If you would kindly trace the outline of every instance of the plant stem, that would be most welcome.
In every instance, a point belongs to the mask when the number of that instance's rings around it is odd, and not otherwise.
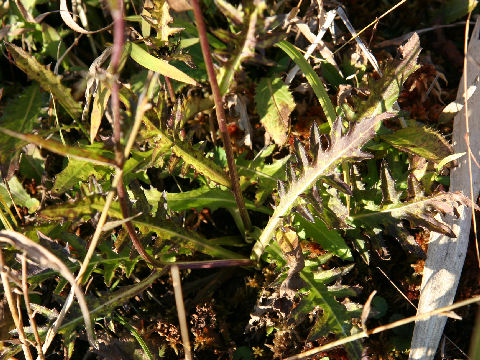
[[[123,0],[110,0],[111,13],[113,20],[113,44],[111,62],[113,78],[111,94],[111,102],[113,117],[113,140],[115,152],[115,159],[118,166],[123,166],[123,153],[120,149],[121,130],[120,113],[119,87],[117,82],[118,70],[124,43],[124,31],[123,8]]]
[[[191,360],[192,358],[191,348],[189,338],[189,334],[184,303],[180,276],[179,269],[177,265],[173,265],[170,267],[175,299],[180,328],[181,332],[181,336],[184,348],[185,360]]]
[[[224,144],[232,186],[232,190],[244,225],[247,232],[251,227],[251,222],[247,212],[241,190],[229,134],[227,128],[223,106],[222,99],[213,65],[206,33],[206,29],[198,0],[192,0],[193,11],[197,27],[204,60],[214,99],[217,119],[219,128],[222,138]]]
[[[21,344],[25,358],[28,360],[33,360],[25,334],[23,324],[16,309],[14,301],[13,296],[12,290],[10,286],[8,277],[4,269],[5,265],[3,255],[1,248],[0,249],[0,273],[4,291],[5,297],[7,301],[11,314],[13,320],[18,333],[19,340]]]
[[[173,104],[174,102],[175,104],[176,100],[175,93],[172,86],[170,78],[166,76],[164,76],[164,77],[167,87],[170,98]]]
[[[114,21],[113,32],[114,37],[111,62],[113,79],[111,95],[112,99],[113,127],[113,140],[115,152],[115,158],[116,164],[119,169],[123,169],[124,163],[129,154],[124,154],[120,143],[121,137],[120,105],[119,96],[119,88],[117,80],[119,64],[124,44],[124,30],[123,7],[123,0],[111,0],[110,3],[112,17]],[[155,266],[160,267],[162,266],[146,252],[136,234],[133,224],[129,220],[125,225],[135,248],[140,255],[148,262]],[[123,217],[129,218],[128,200],[123,181],[123,176],[120,176],[116,185],[119,202]],[[132,132],[131,137],[135,137],[137,132]]]
[[[154,266],[160,268],[164,265],[157,261],[146,252],[139,239],[135,231],[135,229],[131,221],[128,221],[124,224],[135,248],[142,258]],[[122,211],[122,215],[125,219],[131,216],[128,209],[127,198],[125,188],[123,182],[121,178],[117,186],[117,192],[121,210]]]
[[[22,291],[24,297],[25,305],[30,323],[31,328],[32,328],[35,339],[35,345],[39,359],[41,360],[45,360],[45,357],[42,348],[41,340],[39,335],[37,325],[31,308],[29,296],[28,292],[27,271],[27,260],[24,252],[22,255]]]

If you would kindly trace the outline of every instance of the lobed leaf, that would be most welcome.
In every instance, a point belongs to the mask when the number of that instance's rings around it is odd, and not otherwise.
[[[313,163],[304,168],[300,178],[296,180],[292,180],[289,188],[285,196],[281,198],[266,226],[252,250],[252,259],[259,260],[262,253],[272,238],[275,230],[281,225],[283,218],[287,216],[296,204],[300,196],[312,188],[321,177],[330,175],[336,167],[344,161],[348,160],[363,159],[371,156],[361,150],[362,146],[373,137],[380,122],[395,115],[391,113],[385,113],[374,117],[364,119],[353,127],[347,135],[341,137],[341,122],[338,118],[333,125],[332,129],[331,142],[330,147],[324,151],[319,147]]]
[[[301,277],[306,283],[309,290],[309,294],[303,298],[294,311],[292,318],[298,321],[300,318],[313,311],[316,306],[319,306],[322,310],[310,332],[308,337],[311,342],[321,337],[332,333],[342,338],[351,335],[353,327],[351,321],[352,316],[347,310],[345,306],[336,300],[334,296],[323,282],[315,280],[313,274],[307,270],[301,271]],[[362,352],[362,345],[357,341],[345,344],[345,349],[351,359],[360,359]]]
[[[206,239],[198,234],[185,229],[177,225],[172,221],[165,220],[161,221],[145,216],[132,219],[133,224],[139,228],[143,229],[143,233],[147,234],[152,231],[159,235],[161,240],[171,240],[212,256],[216,256],[229,259],[237,259],[240,257],[238,254],[211,243]],[[47,207],[38,214],[47,219],[79,219],[84,217],[89,218],[98,211],[102,211],[106,200],[100,196],[91,196],[69,203]],[[122,220],[123,217],[118,203],[113,203],[109,209],[108,215]]]
[[[418,56],[421,50],[420,45],[420,41],[418,36],[415,32],[404,45],[399,48],[399,53],[395,61],[389,63],[384,71],[382,78],[377,81],[372,81],[367,85],[370,92],[369,96],[366,100],[362,99],[357,99],[354,104],[355,114],[348,120],[357,121],[366,117],[375,116],[384,112],[393,110],[393,105],[397,100],[405,80],[418,68],[417,61]],[[345,111],[347,116],[349,111]]]
[[[368,209],[364,209],[351,216],[352,221],[356,224],[371,228],[381,224],[387,232],[397,237],[401,241],[406,240],[406,233],[399,224],[400,219],[408,220],[413,227],[420,227],[447,235],[447,236],[455,238],[456,236],[450,226],[440,218],[435,217],[436,213],[455,215],[459,206],[468,206],[470,203],[469,199],[459,192],[439,192],[430,196],[425,196],[422,191],[418,182],[411,174],[409,177],[409,196],[406,201],[401,201],[399,197],[388,195],[392,191],[391,186],[381,186],[384,193],[384,199],[390,199],[382,206],[377,206],[371,203]],[[383,182],[389,176],[383,176]]]
[[[224,170],[212,160],[205,157],[204,153],[195,149],[189,144],[171,136],[165,131],[154,126],[152,122],[145,117],[143,120],[147,128],[140,133],[162,153],[169,149],[186,164],[190,166],[197,172],[205,176],[209,179],[220,185],[226,186],[227,188],[231,188],[230,180]]]
[[[278,181],[284,181],[286,177],[285,172],[287,162],[290,158],[290,154],[280,159],[273,159],[271,164],[269,164],[266,158],[270,156],[275,149],[275,145],[272,144],[264,148],[257,154],[253,160],[246,160],[244,156],[241,155],[237,158],[236,163],[240,180],[241,188],[245,189],[252,184],[255,184],[257,189],[255,195],[255,205],[262,205],[272,193],[277,185]]]
[[[22,49],[9,42],[5,42],[5,46],[13,57],[15,64],[33,80],[37,81],[44,90],[52,94],[53,96],[73,119],[78,119],[82,112],[81,104],[73,98],[71,94],[70,89],[65,87],[61,82],[61,77],[55,74],[50,70],[46,68],[41,64],[32,56]]]
[[[52,189],[53,192],[58,194],[63,193],[82,181],[86,181],[91,176],[96,176],[97,179],[103,178],[107,174],[111,173],[111,169],[104,166],[95,165],[90,162],[73,158],[69,160],[66,168],[64,169],[56,176],[54,185]]]

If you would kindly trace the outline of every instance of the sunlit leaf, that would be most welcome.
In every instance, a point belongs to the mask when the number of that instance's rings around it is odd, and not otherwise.
[[[204,156],[204,153],[197,150],[192,146],[186,142],[174,138],[165,131],[154,126],[153,123],[146,118],[143,119],[146,129],[142,134],[152,142],[159,152],[164,152],[169,149],[186,164],[191,167],[197,172],[205,176],[216,183],[230,188],[231,186],[230,180],[224,170],[211,159]]]
[[[178,211],[190,209],[200,209],[207,208],[213,211],[219,208],[236,208],[237,206],[233,194],[230,190],[224,190],[217,188],[212,188],[204,187],[199,189],[178,193],[167,193],[167,197],[168,207],[174,211]],[[267,214],[271,214],[271,210],[262,206],[257,207],[251,201],[245,200],[246,209],[261,212]]]
[[[304,233],[306,238],[311,238],[315,242],[321,245],[325,249],[344,260],[353,261],[352,253],[345,241],[336,230],[329,230],[321,220],[317,218],[314,223],[305,220],[302,216],[296,215],[295,218],[295,224],[298,231]]]
[[[441,134],[431,129],[424,127],[408,127],[395,131],[394,133],[381,136],[382,139],[398,149],[409,153],[414,154],[435,162],[439,162],[443,159],[452,154],[452,147]]]
[[[365,117],[375,116],[383,112],[393,110],[393,104],[397,101],[399,94],[406,79],[418,68],[417,59],[421,50],[419,37],[415,32],[404,45],[399,48],[398,55],[395,61],[389,62],[383,72],[383,76],[378,81],[370,81],[364,86],[368,87],[370,94],[367,99],[356,99],[354,106],[355,111],[351,117],[350,112],[346,110],[345,114],[351,121],[358,121]]]
[[[130,42],[125,45],[132,59],[139,64],[144,67],[148,69],[159,73],[163,75],[171,78],[181,82],[187,83],[193,85],[197,85],[197,82],[189,76],[184,73],[168,63],[167,61],[157,58],[149,53],[140,46],[134,43]]]
[[[266,131],[276,144],[281,145],[285,144],[290,126],[290,115],[296,105],[291,94],[288,89],[288,86],[284,84],[282,80],[278,78],[264,78],[257,84],[256,91],[255,100],[260,119]]]
[[[395,114],[385,113],[375,117],[363,119],[344,136],[341,135],[341,121],[337,120],[333,125],[332,130],[330,147],[325,151],[318,147],[318,153],[313,155],[315,158],[312,164],[305,167],[302,172],[302,176],[298,179],[290,181],[289,188],[287,192],[280,200],[262,233],[259,239],[252,250],[252,258],[256,260],[260,258],[261,254],[272,238],[275,230],[282,222],[284,217],[288,215],[297,202],[301,195],[313,187],[320,177],[330,175],[336,166],[347,160],[359,160],[371,157],[368,153],[361,151],[362,146],[374,136],[377,128],[381,121],[393,117]]]
[[[144,230],[145,234],[155,231],[159,236],[159,241],[170,240],[204,253],[222,258],[239,259],[240,255],[209,242],[209,240],[196,233],[192,232],[177,225],[173,221],[163,220],[161,221],[145,216],[132,219],[134,225]],[[40,212],[40,216],[47,219],[73,219],[90,218],[97,212],[102,211],[106,200],[100,196],[91,196],[75,202],[51,206],[44,209]],[[108,215],[122,220],[123,216],[118,203],[113,203],[109,209]]]
[[[54,185],[52,189],[53,193],[62,193],[70,189],[74,186],[81,182],[87,181],[89,177],[93,175],[99,179],[107,174],[113,171],[107,167],[99,165],[96,165],[90,162],[81,160],[74,159],[70,159],[66,168],[59,173],[56,177]]]
[[[100,127],[107,105],[111,92],[109,88],[105,86],[102,82],[99,82],[97,90],[95,96],[90,117],[90,139],[91,143],[93,143]]]
[[[336,114],[335,109],[328,95],[325,87],[321,80],[310,65],[305,59],[303,55],[291,44],[285,40],[283,40],[276,44],[280,48],[299,66],[315,93],[321,105],[329,124],[332,125],[336,118]]]
[[[16,176],[14,176],[8,181],[8,185],[13,199],[16,205],[20,207],[26,207],[29,213],[32,213],[36,211],[40,205],[40,202],[36,198],[32,197],[27,192],[23,187]],[[0,185],[0,194],[1,196],[9,207],[13,205],[10,199],[10,196],[6,187],[3,181]]]

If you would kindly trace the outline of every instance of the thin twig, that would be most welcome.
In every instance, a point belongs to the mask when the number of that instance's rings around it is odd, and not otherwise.
[[[30,301],[28,292],[27,273],[27,262],[26,255],[22,253],[21,261],[22,259],[22,288],[24,299],[25,305],[29,319],[31,328],[32,328],[34,336],[36,341],[35,345],[37,350],[37,355],[41,360],[45,360],[44,354],[42,350],[41,340],[38,331],[37,325],[30,305]]]
[[[206,33],[206,29],[198,0],[192,0],[193,11],[197,27],[204,60],[213,95],[214,98],[216,114],[219,128],[224,145],[232,186],[232,190],[245,228],[248,232],[251,227],[251,222],[247,211],[245,205],[241,190],[230,138],[227,128],[225,117],[225,113],[223,108],[222,97],[219,89],[215,71],[213,65]]]
[[[185,310],[182,291],[179,269],[177,265],[171,265],[171,273],[174,291],[175,300],[180,327],[182,340],[184,348],[185,356],[185,360],[192,360],[191,348],[188,333],[188,328]]]
[[[361,35],[362,33],[372,26],[376,24],[384,17],[396,9],[400,6],[407,2],[407,0],[401,0],[395,5],[379,17],[374,20],[360,31],[354,36],[351,38],[333,53],[333,55],[335,55],[351,42]]]
[[[20,319],[16,309],[15,304],[13,297],[12,292],[8,278],[4,270],[5,265],[3,255],[1,248],[0,249],[0,273],[2,281],[4,292],[10,311],[16,327],[24,355],[27,360],[33,360],[25,335],[24,331],[23,324]]]
[[[319,353],[345,344],[354,341],[388,330],[396,328],[412,322],[423,320],[435,316],[449,316],[448,312],[457,308],[469,305],[476,302],[480,302],[480,296],[476,296],[469,299],[425,313],[405,318],[386,325],[380,326],[371,330],[363,331],[351,336],[331,342],[325,345],[317,347],[305,352],[287,358],[284,360],[297,360],[306,359]]]

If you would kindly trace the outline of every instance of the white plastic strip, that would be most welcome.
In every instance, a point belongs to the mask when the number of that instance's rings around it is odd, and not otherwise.
[[[381,77],[382,73],[374,56],[373,55],[367,48],[351,24],[346,14],[343,9],[344,8],[338,7],[337,12],[341,19],[344,23],[348,30],[354,38],[357,43],[361,49],[364,53],[370,63],[374,68]]]
[[[446,220],[452,226],[457,238],[452,238],[436,233],[432,233],[429,246],[422,280],[421,291],[417,314],[422,314],[441,307],[452,304],[455,296],[464,262],[469,240],[472,217],[472,207],[463,207],[459,211],[460,215],[458,219],[450,217]],[[420,360],[429,360],[433,359],[442,336],[447,317],[431,317],[415,324],[409,359]],[[468,158],[465,157],[458,161],[458,166],[452,169],[450,176],[450,192],[461,191],[470,198],[470,180],[473,185],[473,199],[477,198],[480,188],[480,169],[472,163],[470,175]],[[467,60],[468,72],[462,76],[457,95],[457,102],[462,102],[464,95],[464,77],[467,76],[467,88],[473,84],[480,70],[480,42],[479,38],[480,30],[480,18],[476,23],[469,43]],[[480,120],[480,92],[475,92],[468,101],[468,108],[470,148],[473,156],[478,158],[480,154],[480,128],[478,124]],[[467,145],[465,141],[466,127],[466,120],[465,107],[454,118],[453,141],[454,153],[467,152]]]
[[[308,47],[307,51],[304,56],[306,60],[311,56],[313,52],[319,44],[328,29],[335,18],[336,12],[335,10],[331,10],[326,14],[324,23],[319,30],[319,32],[315,39],[315,41]],[[289,85],[299,70],[299,66],[295,65],[289,72],[285,80],[285,84]]]

